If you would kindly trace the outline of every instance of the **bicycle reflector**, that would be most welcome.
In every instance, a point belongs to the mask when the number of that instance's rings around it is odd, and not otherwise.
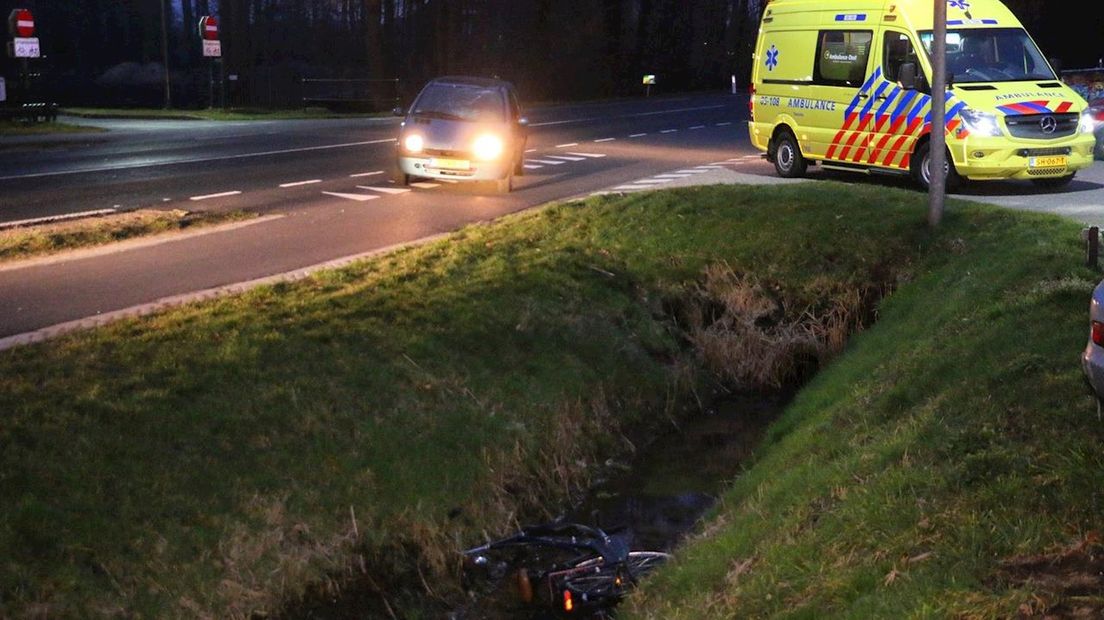
[[[563,607],[565,612],[572,612],[574,609],[574,603],[573,596],[570,590],[563,590]]]

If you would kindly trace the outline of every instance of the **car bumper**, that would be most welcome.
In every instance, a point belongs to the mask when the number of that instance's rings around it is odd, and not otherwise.
[[[1085,376],[1092,388],[1099,398],[1104,398],[1104,348],[1089,342],[1081,356],[1082,366]]]
[[[1006,138],[989,138],[972,136],[960,142],[952,143],[951,150],[957,172],[962,176],[972,180],[1033,179],[1063,177],[1093,165],[1096,140],[1092,134],[1081,134],[1064,139],[1043,143],[1035,141],[1011,141]],[[1050,167],[1031,167],[1031,160],[1035,153],[1052,149],[1069,149],[1066,166]]]
[[[403,173],[411,176],[434,179],[466,181],[492,181],[504,179],[509,175],[512,169],[512,165],[506,162],[499,161],[493,162],[481,162],[473,161],[469,162],[467,167],[450,164],[441,165],[435,157],[399,156],[398,161],[398,166]]]

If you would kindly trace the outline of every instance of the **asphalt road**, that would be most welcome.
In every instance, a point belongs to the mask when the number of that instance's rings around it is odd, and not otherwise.
[[[699,95],[532,109],[527,172],[510,195],[495,195],[481,185],[426,183],[405,190],[388,183],[397,119],[246,122],[156,121],[94,121],[112,130],[107,134],[61,137],[23,146],[17,141],[0,142],[0,222],[111,208],[249,209],[273,216],[261,223],[127,250],[11,269],[0,267],[0,338],[145,304],[176,295],[254,280],[422,238],[552,201],[609,191],[632,191],[697,182],[776,182],[773,170],[748,144],[746,96]],[[1104,165],[1097,163],[1064,192],[1049,195],[1021,182],[977,184],[958,197],[1034,210],[1051,211],[1096,224],[1104,223]],[[810,178],[909,187],[908,181],[813,170]]]

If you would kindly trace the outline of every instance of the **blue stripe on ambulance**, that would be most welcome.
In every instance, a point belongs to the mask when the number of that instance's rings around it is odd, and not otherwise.
[[[859,91],[860,93],[868,91],[882,74],[881,68],[879,66],[876,70],[864,84]],[[848,107],[845,112],[845,118],[851,116],[861,101],[858,95],[856,95]]]
[[[896,123],[914,99],[918,96],[918,92],[910,89],[902,99],[900,103],[891,115],[891,122]]]
[[[899,95],[902,91],[901,87],[894,86],[892,90],[876,113],[876,117],[885,117],[886,111]]]

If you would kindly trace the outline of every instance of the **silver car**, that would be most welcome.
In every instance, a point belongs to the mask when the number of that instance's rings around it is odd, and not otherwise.
[[[407,185],[412,177],[466,181],[491,181],[498,193],[506,193],[512,190],[514,177],[522,175],[528,121],[522,117],[516,93],[512,85],[500,80],[469,77],[442,77],[430,81],[422,90],[408,111],[396,110],[404,119],[398,137],[395,183]]]
[[[1089,340],[1082,355],[1082,364],[1086,377],[1097,397],[1098,413],[1104,405],[1104,280],[1096,286],[1093,293],[1090,308],[1090,331]]]

